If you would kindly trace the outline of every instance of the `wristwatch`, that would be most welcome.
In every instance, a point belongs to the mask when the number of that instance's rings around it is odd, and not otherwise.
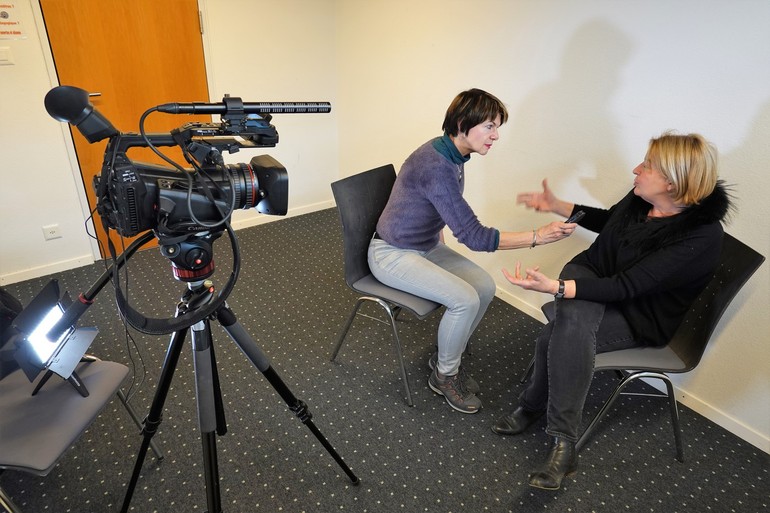
[[[558,280],[559,284],[557,293],[554,294],[554,297],[558,299],[564,298],[565,292],[565,283],[563,279]]]

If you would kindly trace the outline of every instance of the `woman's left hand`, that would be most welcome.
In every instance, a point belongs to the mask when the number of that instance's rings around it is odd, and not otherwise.
[[[509,282],[526,290],[533,290],[539,292],[554,294],[558,291],[559,282],[548,277],[539,271],[539,266],[525,270],[525,275],[521,276],[521,263],[517,262],[513,275],[506,269],[501,270]]]

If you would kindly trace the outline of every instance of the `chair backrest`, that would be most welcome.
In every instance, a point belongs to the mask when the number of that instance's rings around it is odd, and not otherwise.
[[[725,311],[738,292],[764,261],[765,257],[725,232],[718,266],[711,280],[692,305],[669,344],[672,350],[682,359],[686,367],[682,372],[689,371],[698,365],[710,338]]]
[[[375,231],[377,222],[389,198],[396,176],[393,164],[389,164],[342,179],[331,184],[332,191],[339,211],[343,233],[345,280],[349,286],[370,274],[367,257],[369,243]]]

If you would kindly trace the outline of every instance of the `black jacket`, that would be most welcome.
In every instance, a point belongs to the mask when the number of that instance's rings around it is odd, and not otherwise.
[[[722,224],[732,205],[724,184],[720,181],[712,194],[696,205],[689,206],[676,216],[651,219],[646,218],[651,205],[631,192],[609,210],[599,209],[585,206],[576,206],[575,211],[582,209],[587,214],[579,224],[600,234],[589,248],[572,259],[571,263],[585,266],[593,270],[600,278],[576,278],[576,298],[619,305],[634,332],[635,337],[646,345],[658,346],[666,344],[679,325],[686,311],[711,278],[718,262],[723,235]]]

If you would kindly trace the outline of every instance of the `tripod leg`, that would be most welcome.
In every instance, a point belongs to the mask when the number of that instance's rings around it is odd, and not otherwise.
[[[155,395],[148,415],[145,419],[142,431],[143,438],[134,468],[131,479],[128,485],[121,512],[127,513],[134,490],[136,486],[147,451],[161,421],[163,408],[181,352],[187,332],[187,328],[173,333],[162,369]]]
[[[224,436],[227,432],[226,420],[224,413],[224,407],[218,371],[217,368],[217,363],[213,343],[210,347],[211,361],[212,382],[215,392],[214,397],[215,403],[217,434],[219,436]],[[209,335],[210,333],[210,323],[207,325]]]
[[[199,322],[192,327],[192,334],[193,356],[199,423],[201,434],[202,442],[208,513],[221,513],[221,500],[216,445],[217,429],[223,417],[221,402],[212,346],[212,340],[209,321],[205,320]]]
[[[118,389],[117,396],[118,394],[119,399],[124,406],[132,420],[137,426],[141,431],[142,425],[135,411],[129,402],[128,399],[122,390]],[[162,460],[164,456],[158,447],[154,440],[150,442],[150,446],[155,454],[158,460]]]
[[[83,397],[87,397],[90,395],[85,385],[82,381],[77,373],[73,371],[70,377],[66,379],[78,392]],[[35,396],[50,378],[53,374],[53,371],[47,370],[30,395]]]
[[[50,378],[53,374],[52,370],[47,370],[44,374],[43,376],[35,387],[31,394],[33,396],[35,396]]]
[[[87,389],[77,373],[73,371],[71,375],[66,380],[79,392],[82,397],[88,397],[89,393]]]
[[[217,311],[218,320],[228,334],[252,363],[263,375],[297,416],[310,430],[356,486],[360,481],[329,442],[311,420],[312,415],[307,409],[306,404],[296,398],[272,367],[266,355],[240,324],[231,310],[224,306]]]

